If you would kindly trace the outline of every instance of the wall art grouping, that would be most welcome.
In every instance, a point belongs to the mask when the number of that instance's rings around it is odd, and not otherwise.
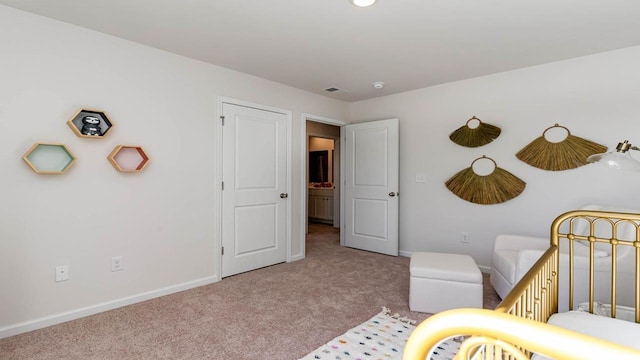
[[[519,151],[515,156],[520,160],[530,165],[543,170],[558,171],[573,169],[587,164],[587,158],[592,155],[605,152],[607,147],[589,140],[572,135],[569,129],[556,123],[543,131],[542,135],[535,139]],[[471,166],[460,171],[445,182],[446,187],[457,196],[467,201],[484,205],[501,203],[514,198],[521,194],[526,186],[525,182],[509,172],[499,167],[493,159],[485,155],[472,161]],[[500,136],[501,131],[499,127],[486,123],[474,116],[461,127],[452,132],[449,136],[450,140],[459,145],[467,147],[477,147],[485,145],[493,141]],[[480,175],[472,168],[478,160],[490,160],[494,167],[493,171],[485,175]],[[566,136],[558,141],[550,141],[547,137],[547,132],[553,129],[561,129],[566,131]]]
[[[57,143],[36,142],[22,157],[25,162],[36,174],[59,174],[66,173],[75,163],[77,158],[65,144]],[[109,134],[114,125],[105,112],[96,110],[80,109],[67,121],[68,125],[79,138],[101,139]],[[149,157],[143,148],[138,145],[120,145],[115,146],[113,150],[107,157],[108,162],[119,172],[138,172],[143,170],[149,162]]]

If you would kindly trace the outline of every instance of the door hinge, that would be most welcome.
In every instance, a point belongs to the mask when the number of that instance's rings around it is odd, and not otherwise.
[[[221,190],[224,190],[224,182],[221,182]]]
[[[224,255],[224,247],[221,247],[221,255]]]
[[[221,122],[222,122],[222,126],[226,125],[225,124],[225,116],[223,115],[224,116],[220,116]]]

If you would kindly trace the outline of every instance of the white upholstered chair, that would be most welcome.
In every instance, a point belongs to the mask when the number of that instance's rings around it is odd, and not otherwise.
[[[490,277],[490,282],[500,297],[504,298],[540,257],[549,246],[550,242],[549,238],[541,238],[509,234],[500,234],[495,238],[492,259],[492,267]],[[635,299],[635,293],[633,284],[635,260],[633,248],[628,246],[619,246],[617,257],[617,284],[630,284],[625,286],[618,286],[617,304],[632,306]],[[598,242],[595,246],[595,300],[605,303],[610,303],[609,285],[610,281],[611,257],[611,245]],[[574,295],[574,306],[588,300],[588,267],[589,245],[583,242],[575,242],[574,247]],[[568,251],[564,240],[561,245],[560,287],[564,288],[568,287]],[[636,240],[636,234],[635,227],[628,223],[621,223],[618,228],[617,239]],[[589,210],[619,212],[640,213],[640,210],[627,209],[594,205],[588,205],[580,209]],[[574,234],[589,234],[587,220],[574,225]],[[597,237],[611,237],[611,231],[610,227],[601,226],[595,230]],[[567,291],[560,291],[560,310],[566,310],[568,306]],[[602,291],[597,290],[602,287]]]

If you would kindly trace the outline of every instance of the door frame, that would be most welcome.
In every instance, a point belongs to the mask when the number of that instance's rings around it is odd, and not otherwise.
[[[292,260],[297,260],[305,258],[306,254],[306,244],[305,244],[308,219],[308,203],[307,158],[308,146],[306,121],[310,121],[332,125],[340,127],[340,175],[340,203],[339,207],[340,211],[340,242],[342,246],[344,243],[342,228],[344,223],[343,210],[343,194],[342,187],[344,172],[343,127],[351,123],[344,121],[302,112],[301,117],[301,145],[300,150],[301,166],[300,170],[301,188],[301,203],[302,215],[300,221],[300,253],[293,257]]]
[[[222,171],[223,160],[222,125],[221,119],[223,107],[223,103],[225,103],[284,114],[287,118],[286,122],[287,126],[286,145],[286,173],[287,185],[286,190],[288,194],[291,194],[292,184],[292,175],[291,171],[292,155],[291,149],[292,147],[292,111],[265,105],[227,97],[219,96],[217,99],[217,108],[215,122],[215,132],[214,139],[216,146],[215,166],[214,203],[215,208],[214,215],[214,248],[215,254],[214,259],[216,276],[218,280],[222,280],[222,256],[221,252],[222,246]],[[291,252],[291,242],[292,206],[291,202],[287,205],[286,224],[286,262],[292,261]]]

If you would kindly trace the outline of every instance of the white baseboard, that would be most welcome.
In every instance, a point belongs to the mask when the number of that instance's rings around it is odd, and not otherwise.
[[[211,276],[179,284],[154,290],[135,295],[97,304],[67,312],[61,313],[7,326],[0,329],[0,339],[69,321],[106,311],[118,308],[140,302],[174,293],[209,284],[219,281],[218,276]]]
[[[304,254],[300,253],[301,254],[292,255],[289,262],[291,262],[301,260],[305,258]]]
[[[400,250],[399,252],[399,256],[407,257],[411,257],[411,256],[413,252]]]

